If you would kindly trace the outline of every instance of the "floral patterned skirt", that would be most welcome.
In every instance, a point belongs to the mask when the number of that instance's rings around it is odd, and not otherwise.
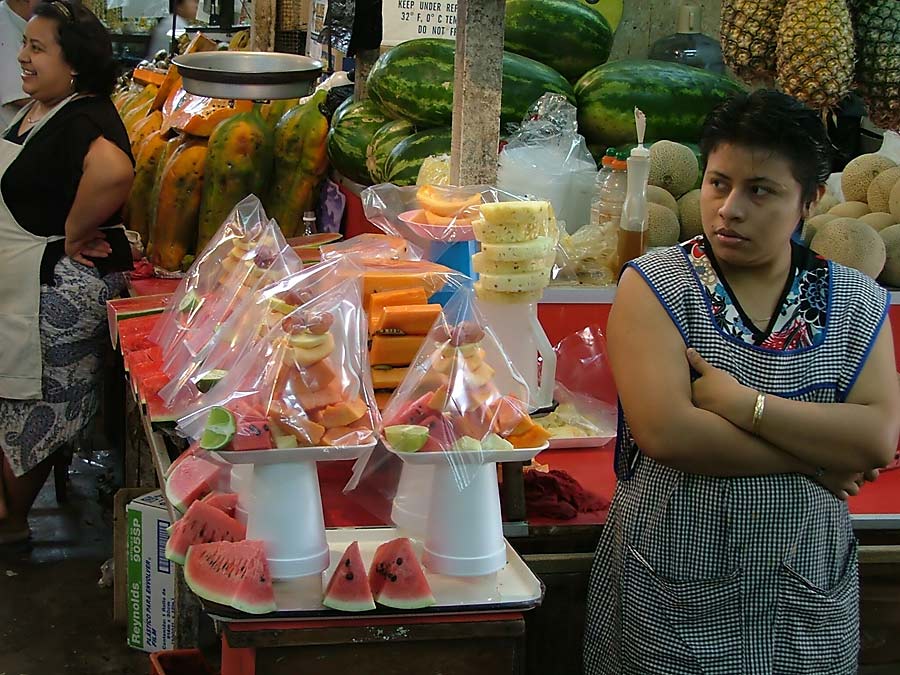
[[[101,278],[97,271],[63,257],[54,268],[54,286],[41,285],[40,300],[40,329],[43,364],[42,383],[42,399],[26,400],[0,399],[0,448],[17,476],[30,471],[63,445],[75,439],[95,415],[99,403],[102,366],[109,343],[106,315],[106,300],[120,293],[124,287],[124,275],[116,273]]]

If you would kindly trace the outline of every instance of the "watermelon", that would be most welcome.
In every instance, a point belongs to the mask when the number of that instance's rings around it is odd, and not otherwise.
[[[241,541],[246,539],[246,527],[219,509],[203,501],[195,501],[190,506],[184,516],[171,526],[165,552],[166,558],[183,565],[189,548],[197,544],[225,541]]]
[[[191,455],[178,463],[170,472],[166,480],[165,490],[167,499],[178,511],[184,513],[192,503],[207,495],[224,482],[227,477],[223,466],[199,455]]]
[[[425,159],[432,155],[449,154],[451,149],[451,128],[437,128],[415,133],[400,141],[391,151],[386,160],[384,180],[399,186],[415,186],[419,171]]]
[[[250,614],[264,614],[276,611],[274,591],[269,571],[263,541],[223,542],[192,545],[187,553],[184,570],[185,580],[189,588],[199,597],[219,604],[226,605]]]
[[[604,16],[598,12],[572,0],[506,0],[504,47],[507,51],[533,59],[552,68],[574,83],[589,70],[607,61],[613,42],[613,32]]]
[[[648,60],[644,61],[616,61],[596,67],[584,75],[575,86],[578,103],[579,132],[591,143],[614,146],[635,141],[634,107],[640,108],[647,116],[646,138],[663,138],[676,141],[695,141],[699,138],[705,118],[714,107],[742,90],[741,85],[723,76],[681,64]]]
[[[182,452],[175,460],[173,460],[165,473],[165,478],[168,478],[172,474],[179,464],[191,457],[198,455],[203,456],[207,452],[202,450],[196,442],[189,445],[189,447]]]
[[[235,517],[239,496],[235,493],[212,492],[200,500],[204,503],[223,512],[227,515],[233,518]]]
[[[325,594],[322,604],[330,608],[342,611],[357,612],[375,609],[375,605],[360,552],[358,542],[354,541],[345,550],[326,587]]]
[[[409,538],[398,538],[380,545],[376,551],[369,573],[368,582],[375,600],[380,605],[401,609],[415,609],[427,607],[435,604],[435,599],[416,556]]]
[[[432,392],[428,392],[417,399],[408,403],[390,417],[390,421],[386,420],[384,422],[385,426],[400,425],[419,425],[421,421],[429,415],[433,414],[434,410],[429,407],[428,404],[432,397]]]
[[[421,128],[450,125],[452,119],[455,42],[450,40],[426,38],[404,42],[383,54],[374,64],[367,81],[368,93],[384,112],[393,117],[401,117],[411,121]],[[520,123],[534,102],[548,91],[564,95],[574,104],[575,100],[572,88],[562,75],[548,66],[520,55],[504,52],[501,110],[501,128],[508,122]]]
[[[583,5],[603,15],[613,31],[615,31],[620,23],[624,10],[624,0],[577,0]]]
[[[263,417],[242,416],[237,419],[236,431],[233,437],[225,449],[236,451],[267,450],[275,447],[273,436],[267,419]]]
[[[415,126],[407,120],[392,120],[381,127],[373,136],[367,148],[366,155],[366,164],[370,175],[374,183],[382,183],[386,181],[385,169],[387,160],[390,153],[399,142],[415,133]]]
[[[330,161],[336,170],[349,179],[361,184],[372,185],[372,179],[366,164],[366,154],[367,148],[374,135],[389,119],[371,100],[356,102],[348,99],[336,110],[331,122],[331,128],[327,137],[327,150]]]

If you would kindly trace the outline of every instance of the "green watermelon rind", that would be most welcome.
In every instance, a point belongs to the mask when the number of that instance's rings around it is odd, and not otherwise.
[[[192,503],[183,517],[172,526],[165,548],[165,558],[184,566],[186,556],[190,547],[199,543],[210,543],[220,541],[239,541],[246,538],[246,527],[220,509],[204,501],[199,500]]]
[[[613,32],[605,17],[597,11],[572,0],[506,0],[504,50],[533,59],[554,69],[569,81],[574,82],[591,69],[607,61],[613,44]]]
[[[348,99],[335,111],[327,137],[327,152],[333,167],[342,175],[357,183],[368,185],[373,183],[366,164],[366,150],[375,132],[390,120],[371,100],[355,102]]]
[[[393,120],[388,122],[376,131],[367,147],[366,154],[366,164],[372,181],[376,184],[385,182],[386,178],[385,168],[389,154],[398,143],[416,132],[415,126],[409,120]]]
[[[369,74],[367,87],[370,98],[390,116],[408,119],[421,128],[448,126],[452,120],[455,45],[453,41],[428,38],[421,38],[401,43],[378,58]],[[509,52],[504,52],[501,106],[501,128],[509,122],[520,123],[532,105],[546,92],[559,93],[574,103],[575,95],[571,85],[560,73],[537,61]]]
[[[230,558],[219,567],[223,570],[227,567],[238,572],[243,564],[245,575],[256,574],[262,575],[271,591],[271,577],[268,572],[263,543],[259,541],[243,541],[241,542],[219,542],[192,546],[188,551],[184,567],[185,580],[189,588],[198,596],[211,602],[232,607],[245,613],[257,615],[270,613],[277,610],[274,599],[274,592],[271,600],[261,600],[257,602],[238,596],[239,592],[247,588],[242,586],[245,579],[239,578],[231,595],[227,596],[212,587],[211,582],[203,580],[198,574],[212,574],[211,570],[199,568],[197,560],[215,551]],[[221,581],[220,577],[214,577],[211,581]]]
[[[415,185],[421,165],[427,157],[434,155],[449,154],[451,149],[452,136],[449,128],[430,129],[413,134],[402,140],[392,149],[385,163],[385,181],[400,186],[411,186]]]
[[[634,107],[638,107],[645,113],[647,120],[646,137],[682,141],[696,142],[699,138],[705,118],[712,109],[743,89],[742,85],[725,77],[703,70],[679,64],[656,61],[633,61],[625,60],[603,64],[586,73],[574,86],[578,100],[578,115],[579,131],[592,144],[615,146],[635,141]]]

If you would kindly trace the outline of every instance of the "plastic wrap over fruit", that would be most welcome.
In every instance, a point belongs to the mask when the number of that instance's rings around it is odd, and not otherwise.
[[[380,423],[366,359],[366,325],[358,276],[350,277],[336,285],[327,293],[311,298],[281,318],[204,399],[202,407],[179,421],[179,432],[199,442],[201,447],[221,451],[238,451],[292,448],[366,445],[374,443]]]
[[[419,260],[423,258],[421,249],[402,237],[383,234],[364,233],[348,239],[319,247],[322,261],[348,256],[350,257],[383,260]]]
[[[275,265],[269,271],[266,285],[247,295],[219,324],[201,348],[194,350],[171,383],[161,390],[160,395],[170,408],[186,412],[192,411],[205,393],[209,391],[267,334],[270,329],[301,304],[329,292],[342,281],[359,275],[362,269],[350,259],[342,259],[313,265],[301,270],[295,267],[293,272],[273,274],[273,268],[283,270],[283,266]]]
[[[259,199],[251,194],[237,204],[204,249],[196,258],[174,293],[173,299],[156,325],[149,338],[162,349],[166,372],[170,372],[170,360],[187,347],[184,340],[190,339],[191,345],[204,345],[212,334],[201,335],[198,329],[213,330],[217,323],[210,318],[224,319],[223,313],[233,308],[233,294],[247,295],[243,288],[254,288],[268,283],[270,269],[276,261],[281,261],[278,267],[289,272],[298,270],[301,266],[299,259],[292,251],[286,251],[286,243],[276,224],[268,219]],[[223,287],[226,282],[239,285],[228,289]]]

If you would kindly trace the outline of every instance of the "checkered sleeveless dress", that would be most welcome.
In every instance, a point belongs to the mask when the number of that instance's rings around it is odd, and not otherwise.
[[[857,548],[847,507],[812,479],[796,474],[741,478],[720,478],[688,474],[663,466],[640,452],[621,413],[616,453],[617,489],[594,560],[589,593],[584,654],[585,675],[616,674],[657,675],[856,674],[859,639]],[[764,333],[755,328],[732,299],[701,236],[682,245],[646,255],[631,264],[655,292],[688,346],[694,347],[709,363],[730,373],[745,386],[800,401],[842,402],[852,387],[889,309],[886,292],[861,273],[817,258],[806,249],[794,246],[794,277],[786,284],[782,307]]]

